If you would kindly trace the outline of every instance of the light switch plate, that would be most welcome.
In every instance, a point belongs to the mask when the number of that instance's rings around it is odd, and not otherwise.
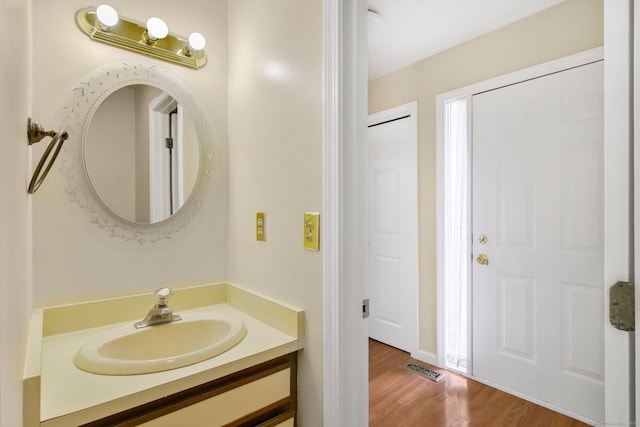
[[[320,222],[319,217],[319,213],[315,212],[304,212],[304,234],[303,238],[304,248],[308,250],[319,251],[319,228]]]
[[[266,214],[263,212],[257,212],[256,215],[256,240],[259,241],[266,241]]]

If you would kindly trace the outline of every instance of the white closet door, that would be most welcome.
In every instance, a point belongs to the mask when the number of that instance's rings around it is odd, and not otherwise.
[[[368,219],[370,232],[368,271],[369,278],[370,308],[369,335],[374,339],[409,352],[415,352],[417,348],[418,243],[417,194],[417,109],[415,102],[369,116],[368,140],[370,183],[370,206]]]

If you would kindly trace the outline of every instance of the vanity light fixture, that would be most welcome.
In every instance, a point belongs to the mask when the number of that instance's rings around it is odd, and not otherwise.
[[[153,17],[147,20],[146,25],[119,15],[111,6],[101,5],[96,8],[92,7],[83,8],[76,13],[76,21],[80,29],[92,39],[101,42],[140,53],[148,56],[197,69],[205,65],[207,60],[206,54],[204,50],[205,38],[199,33],[192,33],[188,39],[176,34],[170,33],[166,24],[161,18]]]

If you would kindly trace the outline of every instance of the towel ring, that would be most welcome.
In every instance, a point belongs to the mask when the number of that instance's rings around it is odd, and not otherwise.
[[[29,185],[28,190],[28,194],[34,194],[43,182],[56,159],[61,149],[64,142],[68,137],[67,131],[60,132],[52,131],[46,131],[39,123],[28,117],[27,129],[28,143],[31,145],[42,140],[46,136],[53,138],[46,149],[35,170]],[[53,150],[53,155],[42,172],[42,169]]]

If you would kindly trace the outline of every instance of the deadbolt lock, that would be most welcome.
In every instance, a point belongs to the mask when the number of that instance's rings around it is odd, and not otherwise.
[[[483,254],[481,254],[476,258],[476,262],[481,265],[488,265],[489,261],[487,255]]]
[[[482,234],[478,237],[479,244],[486,244],[487,242],[487,236]]]

